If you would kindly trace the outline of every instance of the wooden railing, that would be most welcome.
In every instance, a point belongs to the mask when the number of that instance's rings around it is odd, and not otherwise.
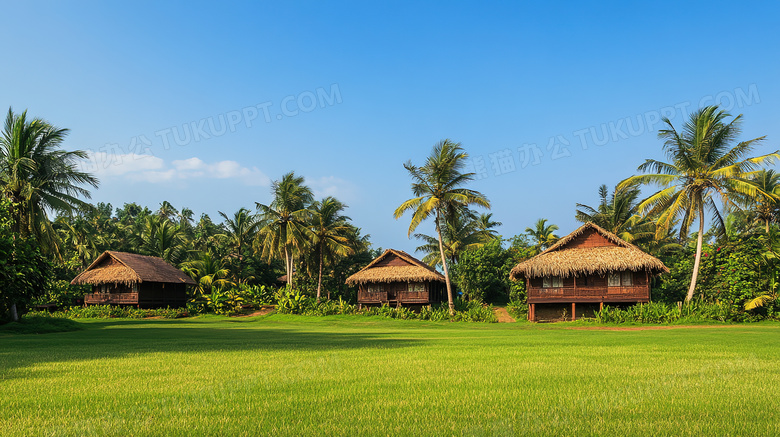
[[[362,303],[382,303],[390,301],[404,303],[425,303],[429,302],[429,292],[397,292],[389,294],[386,292],[375,292],[371,293],[362,291],[358,293],[358,301]]]
[[[582,299],[583,300],[610,301],[609,300],[627,301],[632,300],[649,300],[649,292],[646,286],[616,287],[605,287],[566,287],[544,288],[532,288],[527,291],[529,300],[569,301]]]
[[[372,293],[361,291],[358,295],[358,301],[365,303],[379,303],[388,301],[387,296],[387,292],[370,292]]]
[[[138,304],[138,293],[93,293],[84,295],[84,304]]]
[[[419,292],[398,292],[396,297],[398,301],[402,302],[417,303],[427,303],[429,300],[429,292]]]

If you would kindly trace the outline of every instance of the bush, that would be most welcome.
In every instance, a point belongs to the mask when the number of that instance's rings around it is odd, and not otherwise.
[[[69,281],[65,280],[55,280],[50,282],[47,286],[44,294],[35,298],[32,304],[39,305],[54,304],[58,307],[67,307],[75,305],[77,301],[83,299],[84,294],[90,293],[90,285],[71,285]]]
[[[508,304],[506,308],[508,313],[516,320],[526,320],[528,317],[528,306],[524,299],[523,301],[513,300]]]
[[[97,305],[84,307],[69,307],[50,313],[43,311],[34,311],[27,314],[26,317],[60,318],[67,319],[102,318],[130,318],[139,319],[153,317],[159,317],[170,319],[185,317],[189,314],[186,309],[173,309],[169,308],[151,309],[140,309],[127,306]]]
[[[680,307],[676,304],[671,304],[660,302],[653,302],[645,304],[639,304],[624,308],[605,306],[596,315],[596,322],[601,323],[644,323],[655,324],[712,322],[749,321],[753,319],[740,312],[734,312],[730,304],[720,303],[711,304],[699,301],[694,301]]]
[[[310,298],[303,294],[301,290],[288,286],[280,289],[276,294],[277,307],[276,308],[277,312],[284,314],[296,314],[300,315],[305,313],[317,305],[314,299]]]

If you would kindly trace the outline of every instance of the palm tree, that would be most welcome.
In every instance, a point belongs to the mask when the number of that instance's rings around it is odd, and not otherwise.
[[[143,242],[143,249],[147,254],[161,258],[167,262],[175,265],[179,262],[183,255],[183,241],[181,235],[181,229],[168,220],[155,215],[151,215],[147,217],[143,233],[141,237]]]
[[[446,258],[452,264],[457,263],[464,251],[480,248],[497,237],[497,232],[492,228],[502,223],[492,221],[492,214],[477,214],[470,210],[465,210],[458,214],[451,215],[449,220],[445,220],[442,231],[442,240]],[[422,260],[433,267],[441,265],[441,255],[439,251],[438,238],[423,234],[415,234],[414,237],[425,242],[414,251],[426,253]]]
[[[752,197],[769,194],[743,179],[752,177],[761,165],[780,157],[777,151],[766,155],[752,158],[744,158],[766,137],[761,137],[731,145],[740,133],[741,114],[727,123],[725,119],[731,115],[715,106],[707,106],[693,113],[681,132],[677,132],[668,117],[662,120],[668,128],[660,130],[658,136],[664,140],[664,150],[672,162],[668,163],[649,159],[637,169],[647,173],[630,177],[620,183],[618,189],[638,184],[653,184],[659,186],[659,190],[640,203],[639,209],[645,216],[652,215],[656,217],[656,234],[662,235],[669,229],[676,219],[680,219],[680,238],[687,236],[691,225],[695,220],[699,221],[695,260],[686,302],[692,299],[696,284],[701,257],[704,231],[704,208],[712,212],[718,228],[723,229],[723,220],[715,202],[717,197],[726,209],[734,207],[733,198]]]
[[[295,176],[294,171],[283,175],[281,180],[273,181],[271,190],[273,199],[270,205],[255,203],[262,218],[263,225],[255,240],[255,249],[261,252],[264,259],[270,260],[276,256],[284,257],[288,284],[293,282],[293,258],[295,253],[302,250],[311,233],[308,227],[308,220],[310,213],[307,209],[314,199],[311,189],[305,185],[303,177]]]
[[[202,252],[197,259],[183,263],[182,270],[189,275],[197,284],[197,293],[201,295],[210,294],[212,287],[221,287],[234,285],[233,283],[226,279],[230,274],[229,270],[225,268],[224,263],[207,252]]]
[[[327,197],[322,200],[313,204],[311,210],[312,245],[318,259],[318,282],[316,299],[319,303],[321,296],[323,264],[325,260],[333,261],[337,257],[347,256],[354,253],[350,239],[353,228],[348,222],[350,218],[341,214],[348,207],[333,197]]]
[[[481,213],[477,218],[476,223],[476,227],[478,231],[483,237],[486,241],[484,242],[486,243],[492,240],[500,237],[498,233],[494,228],[503,224],[497,221],[493,221],[492,216],[494,215],[491,213]]]
[[[163,201],[160,205],[160,207],[157,212],[160,217],[169,220],[171,220],[178,215],[178,211],[167,201]]]
[[[611,196],[606,185],[600,185],[599,190],[600,203],[596,208],[578,203],[575,218],[582,223],[591,222],[615,234],[624,240],[635,244],[652,239],[655,230],[652,221],[638,214],[638,209],[640,190],[638,186],[627,186],[621,189],[615,188]]]
[[[433,215],[447,291],[450,314],[454,314],[454,304],[450,279],[443,245],[442,232],[446,220],[471,205],[477,205],[490,209],[490,203],[484,195],[476,191],[462,188],[464,184],[474,178],[474,173],[461,173],[469,156],[459,144],[446,139],[436,144],[423,166],[417,167],[409,161],[403,165],[413,179],[412,190],[415,197],[404,202],[395,210],[394,217],[398,220],[406,211],[413,211],[408,236],[426,219]]]
[[[772,170],[763,169],[755,173],[753,177],[748,180],[756,186],[757,191],[757,195],[752,198],[747,199],[745,203],[753,209],[756,219],[765,224],[765,232],[769,235],[770,227],[770,222],[776,218],[780,201],[780,174]]]
[[[261,224],[257,217],[245,208],[240,208],[231,218],[221,211],[219,213],[224,219],[223,225],[226,229],[225,235],[228,241],[229,246],[233,249],[232,255],[236,256],[238,263],[237,276],[241,275],[243,271],[243,264],[244,251],[246,247],[254,238]]]
[[[541,218],[536,221],[534,228],[526,228],[525,232],[529,237],[534,245],[534,248],[538,253],[546,249],[555,243],[559,238],[554,232],[560,228],[554,224],[547,225],[547,220],[542,218]]]
[[[80,185],[84,184],[97,188],[98,180],[90,174],[77,169],[78,161],[88,158],[85,151],[64,151],[60,147],[68,133],[67,129],[56,128],[44,120],[40,119],[27,120],[27,110],[17,115],[9,108],[2,137],[0,137],[0,192],[12,202],[12,230],[24,238],[33,235],[43,247],[53,252],[57,252],[56,235],[47,216],[47,210],[67,214],[87,205],[79,196],[90,198],[90,192]]]

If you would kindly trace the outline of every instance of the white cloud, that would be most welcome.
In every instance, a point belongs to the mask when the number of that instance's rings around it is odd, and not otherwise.
[[[238,162],[229,160],[208,163],[196,157],[172,161],[170,167],[166,165],[163,159],[151,155],[111,154],[100,152],[89,154],[89,159],[82,162],[82,170],[90,172],[102,179],[107,179],[119,176],[130,180],[154,183],[176,180],[181,180],[205,178],[218,179],[235,179],[244,185],[253,186],[270,186],[270,179],[256,167],[243,167]]]
[[[357,189],[351,182],[332,176],[327,176],[314,179],[306,178],[306,182],[312,189],[315,199],[321,199],[328,196],[333,196],[344,202],[350,202],[356,198]]]

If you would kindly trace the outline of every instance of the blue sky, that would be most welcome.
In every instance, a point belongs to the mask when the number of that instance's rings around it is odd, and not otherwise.
[[[744,114],[744,139],[767,135],[761,154],[780,148],[780,39],[777,32],[780,7],[773,2],[662,2],[526,3],[400,2],[388,3],[256,2],[236,3],[81,2],[19,3],[4,6],[0,22],[0,44],[5,60],[0,71],[0,102],[72,130],[65,147],[90,151],[94,159],[86,165],[102,179],[91,199],[119,205],[134,201],[154,209],[164,200],[213,216],[270,201],[269,182],[292,170],[305,177],[318,196],[334,195],[350,205],[348,213],[377,246],[412,251],[418,242],[406,238],[409,216],[394,221],[392,210],[411,195],[403,162],[422,163],[436,141],[446,138],[461,142],[472,157],[471,168],[481,175],[471,186],[489,196],[503,236],[519,234],[541,216],[560,226],[562,235],[576,228],[575,203],[596,204],[599,184],[616,185],[647,158],[664,158],[656,134],[660,115],[668,115],[677,127],[695,107],[718,102],[735,114]]]

